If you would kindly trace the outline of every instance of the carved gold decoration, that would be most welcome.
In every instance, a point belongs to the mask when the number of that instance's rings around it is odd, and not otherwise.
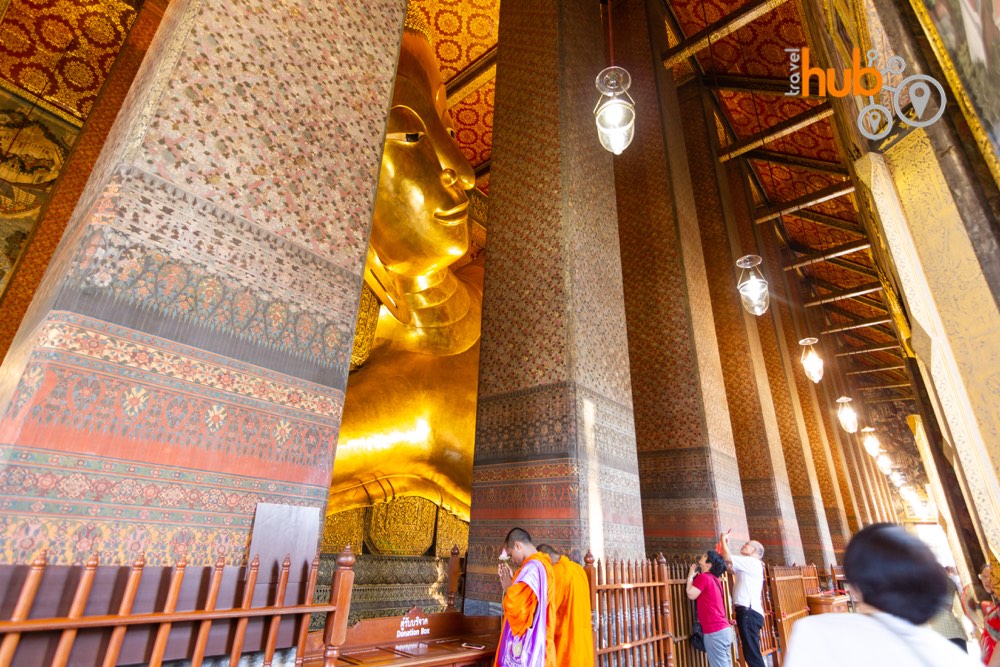
[[[88,114],[136,16],[136,11],[132,4],[119,0],[11,0],[0,22],[0,33],[3,37],[3,47],[0,51],[0,85],[79,126]]]
[[[460,555],[468,552],[469,533],[470,527],[469,522],[461,519],[448,512],[440,511],[438,515],[436,542],[436,555],[441,558],[450,558],[452,546],[458,545]]]
[[[953,94],[964,116],[976,143],[996,183],[1000,186],[1000,160],[965,87],[961,77],[922,0],[911,0],[911,4],[938,61]]]
[[[409,556],[420,556],[427,552],[433,544],[438,507],[433,503],[420,497],[404,497],[383,503],[379,503],[365,510],[365,542],[372,553],[384,555]]]
[[[363,284],[358,313],[358,317],[352,349],[350,369],[355,370],[363,364],[369,356],[374,339],[379,316],[380,302],[367,284]]]
[[[421,498],[467,520],[469,512],[477,388],[482,276],[482,261],[475,259],[458,269],[458,263],[473,254],[485,243],[485,227],[470,232],[470,209],[485,218],[485,198],[466,192],[474,186],[474,172],[455,141],[444,89],[430,43],[416,31],[405,30],[389,116],[364,281],[382,304],[372,341],[365,359],[349,377],[330,493],[330,508],[374,507],[371,512],[385,512],[384,502]],[[435,533],[433,521],[425,534],[428,549]]]
[[[326,515],[321,545],[321,552],[339,554],[347,545],[351,545],[355,553],[360,553],[360,548],[364,535],[364,511],[360,508]]]

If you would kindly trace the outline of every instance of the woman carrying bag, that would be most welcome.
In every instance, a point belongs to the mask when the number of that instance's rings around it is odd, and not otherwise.
[[[731,649],[734,636],[725,610],[722,583],[720,579],[726,570],[725,562],[721,555],[714,550],[709,550],[696,564],[692,564],[688,574],[686,590],[688,598],[696,601],[696,614],[703,633],[705,650],[711,667],[732,667]]]

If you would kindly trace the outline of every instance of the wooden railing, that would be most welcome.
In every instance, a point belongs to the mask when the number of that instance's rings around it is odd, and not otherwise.
[[[779,637],[770,585],[765,585],[762,590],[762,600],[764,612],[764,622],[760,634],[760,643],[762,656],[774,655],[774,664],[779,665],[781,661]],[[742,666],[747,667],[744,659],[741,645],[740,656]],[[768,578],[768,571],[765,565],[765,583]]]
[[[779,645],[783,647],[787,647],[794,623],[809,614],[803,575],[803,568],[795,566],[767,566],[766,571],[767,580],[769,584]],[[816,569],[812,565],[814,574]]]
[[[68,609],[64,615],[29,619],[47,572],[81,568],[49,567],[44,550],[30,566],[9,620],[0,621],[0,667],[10,667],[17,654],[20,664],[36,666],[46,664],[41,656],[51,654],[51,667],[65,667],[69,662],[79,632],[103,631],[108,635],[102,666],[116,666],[128,630],[141,627],[156,628],[146,661],[156,667],[163,662],[172,627],[182,625],[194,638],[184,656],[195,667],[202,665],[213,622],[235,623],[229,643],[230,664],[237,664],[244,649],[248,624],[251,619],[261,619],[263,623],[264,666],[270,667],[276,649],[281,622],[287,615],[298,623],[296,634],[296,666],[303,665],[310,615],[326,611],[327,619],[322,639],[324,667],[333,667],[346,634],[355,559],[348,546],[338,559],[338,567],[333,576],[330,604],[314,604],[314,598],[319,562],[318,555],[309,568],[304,603],[285,606],[291,560],[286,557],[279,571],[273,604],[254,607],[253,599],[258,577],[259,559],[255,557],[247,570],[242,588],[241,605],[226,609],[216,609],[226,563],[221,557],[212,569],[207,594],[194,610],[176,611],[187,567],[183,557],[173,568],[161,610],[148,613],[133,613],[145,566],[144,558],[140,557],[129,570],[116,614],[84,615],[99,568],[98,556],[94,555],[83,567]],[[42,634],[59,637],[53,654],[42,644],[34,643],[30,655],[18,655],[19,646],[25,636],[33,637]],[[60,597],[61,591],[50,592],[47,597]]]
[[[602,667],[629,667],[641,665],[651,667],[674,667],[674,644],[671,595],[667,563],[661,554],[655,562],[649,560],[596,562],[589,550],[585,558],[585,568],[590,582],[591,604],[594,614],[594,628],[596,663]]]

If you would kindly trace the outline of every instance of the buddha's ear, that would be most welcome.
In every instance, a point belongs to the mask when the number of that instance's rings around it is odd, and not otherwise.
[[[394,318],[404,324],[408,324],[411,319],[411,314],[409,309],[399,292],[390,274],[372,247],[369,244],[364,274],[364,282],[374,293],[379,302],[387,308]]]

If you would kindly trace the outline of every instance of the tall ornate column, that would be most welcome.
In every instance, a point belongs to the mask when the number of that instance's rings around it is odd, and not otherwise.
[[[745,312],[736,287],[739,271],[735,264],[738,258],[756,250],[750,214],[741,187],[733,199],[723,165],[717,160],[718,149],[712,108],[706,97],[705,89],[698,85],[687,85],[679,91],[681,116],[684,120],[684,141],[693,181],[699,183],[696,208],[703,247],[706,273],[727,399],[750,535],[764,545],[769,560],[781,563],[805,562],[772,396],[755,317]]]
[[[647,550],[680,556],[701,553],[715,544],[719,531],[733,528],[735,538],[747,535],[747,521],[715,325],[692,179],[693,162],[689,164],[678,101],[672,77],[656,56],[666,48],[662,3],[633,0],[614,3],[615,59],[632,73],[631,93],[637,102],[636,140],[615,162],[628,331]]]
[[[597,555],[636,557],[644,553],[640,502],[612,159],[597,141],[592,112],[596,94],[594,78],[605,65],[599,3],[588,0],[503,0],[500,15],[490,209],[490,248],[486,263],[467,600],[499,600],[496,561],[505,533],[516,525],[580,559],[589,547]]]
[[[242,560],[256,503],[268,501],[324,508],[336,442],[386,116],[406,2],[383,0],[362,4],[288,2],[280,7],[258,0],[236,3],[172,0],[0,376],[0,435],[3,561],[26,562],[45,546],[55,562],[80,562],[97,550],[103,563],[128,562],[144,551],[150,564],[172,562],[184,554],[191,564],[211,564],[219,555]]]
[[[948,432],[970,492],[969,510],[975,513],[987,544],[1000,545],[1000,414],[996,409],[1000,391],[1000,310],[984,274],[956,199],[964,193],[953,193],[942,170],[945,166],[924,129],[914,130],[884,155],[869,153],[854,164],[877,209],[886,244],[896,268],[909,313],[915,351],[922,364],[917,368],[943,414],[940,426]]]
[[[771,306],[766,316],[757,318],[756,324],[774,408],[799,531],[806,561],[826,567],[836,561],[835,557],[802,405],[795,384],[794,366],[798,366],[798,346],[793,334],[786,336],[785,329],[792,326],[785,287],[779,275],[781,258],[774,243],[760,240],[759,235],[766,231],[754,226],[749,219],[737,214],[737,226],[745,247],[757,247],[772,290]],[[746,176],[744,168],[735,161],[726,164],[728,187],[736,208],[749,210],[748,194],[745,188]]]

